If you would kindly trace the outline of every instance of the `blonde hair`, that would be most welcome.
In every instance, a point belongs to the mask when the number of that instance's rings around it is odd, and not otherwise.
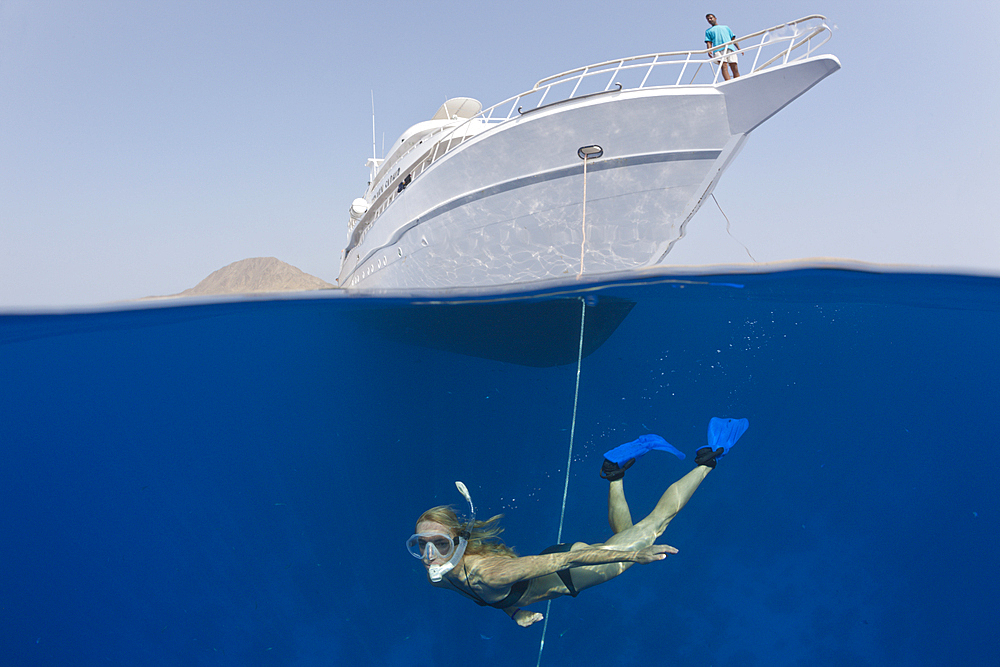
[[[467,554],[477,555],[482,554],[499,555],[516,558],[518,554],[505,544],[498,536],[505,529],[498,524],[503,515],[496,515],[485,521],[474,521],[466,550]],[[466,529],[467,521],[461,521],[452,506],[438,506],[425,511],[417,520],[417,525],[425,521],[438,523],[449,529],[453,536],[457,536]]]

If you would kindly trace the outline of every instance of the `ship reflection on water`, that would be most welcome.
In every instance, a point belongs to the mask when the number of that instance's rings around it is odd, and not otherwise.
[[[604,344],[624,320],[635,305],[632,300],[604,295],[544,297],[528,300],[487,300],[448,302],[418,303],[409,308],[391,307],[360,310],[351,312],[356,321],[376,331],[389,340],[476,357],[533,367],[547,367],[576,363],[581,353],[580,339],[581,315],[584,319],[582,354],[583,359]]]

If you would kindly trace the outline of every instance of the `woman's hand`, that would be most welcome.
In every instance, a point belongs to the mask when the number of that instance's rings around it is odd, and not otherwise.
[[[634,562],[642,564],[663,560],[669,555],[678,553],[677,549],[671,546],[665,545],[657,545],[655,544],[636,552],[635,558]]]
[[[541,613],[528,611],[519,609],[512,617],[521,627],[527,627],[536,622],[543,620],[543,616]]]

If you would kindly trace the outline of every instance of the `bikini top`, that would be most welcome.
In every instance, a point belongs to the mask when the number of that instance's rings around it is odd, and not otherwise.
[[[516,582],[512,585],[508,594],[502,599],[496,602],[487,602],[471,588],[467,590],[448,579],[447,580],[456,591],[467,597],[475,602],[480,606],[488,606],[500,609],[504,609],[515,606],[524,594],[528,587],[530,580],[523,580]],[[463,561],[463,566],[466,576],[466,581],[468,581],[468,573],[467,566]]]

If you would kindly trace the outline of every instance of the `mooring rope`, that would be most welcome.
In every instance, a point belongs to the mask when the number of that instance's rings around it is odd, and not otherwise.
[[[582,235],[581,246],[580,269],[576,279],[581,279],[584,269],[584,255],[586,239],[586,224],[585,220],[586,216],[587,184],[587,163],[589,158],[589,154],[585,154],[583,158],[584,162],[583,169],[583,192],[582,215]]]
[[[557,534],[556,544],[561,544],[570,475],[570,468],[572,460],[581,372],[584,335],[586,300],[580,296],[581,306],[580,331],[578,353],[578,358],[569,445],[566,468],[566,473],[560,518]],[[547,601],[537,663],[537,667],[540,667],[545,638],[550,615],[551,599]]]

